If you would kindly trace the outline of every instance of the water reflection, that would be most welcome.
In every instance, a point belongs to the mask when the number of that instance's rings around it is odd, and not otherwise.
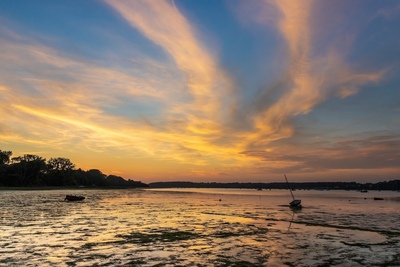
[[[265,191],[230,191],[216,190],[196,192],[179,192],[147,190],[95,190],[79,191],[87,198],[82,202],[63,202],[64,195],[76,192],[60,190],[56,191],[0,191],[1,213],[0,266],[23,266],[27,263],[37,266],[152,266],[159,264],[174,266],[238,266],[281,266],[285,265],[306,266],[336,265],[349,266],[372,266],[388,264],[399,264],[396,257],[399,253],[400,235],[396,226],[400,215],[399,202],[365,200],[354,195],[341,192],[341,198],[335,192],[330,199],[327,195],[297,193],[306,205],[305,209],[293,211],[287,205],[287,192]]]
[[[295,211],[292,211],[292,216],[290,220],[288,228],[288,232],[289,232],[293,221],[294,221],[295,213]]]

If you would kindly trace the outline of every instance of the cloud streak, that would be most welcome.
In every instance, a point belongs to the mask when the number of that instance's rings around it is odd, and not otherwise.
[[[38,44],[32,43],[21,44],[13,42],[8,39],[2,39],[2,46],[6,53],[1,53],[2,62],[3,70],[2,80],[1,111],[7,116],[2,116],[1,121],[3,126],[1,140],[16,141],[22,139],[43,140],[41,145],[46,145],[50,141],[55,146],[68,147],[72,139],[81,145],[95,148],[103,146],[108,147],[123,146],[137,142],[141,135],[146,136],[154,130],[145,124],[114,116],[104,113],[107,107],[118,105],[121,99],[128,98],[133,100],[138,98],[151,100],[169,97],[163,91],[159,92],[151,81],[130,76],[112,69],[102,68],[87,62],[72,59],[48,47]],[[132,128],[142,128],[142,133],[137,130],[131,136]],[[10,68],[5,62],[14,62]]]
[[[274,103],[265,107],[263,111],[254,117],[255,132],[250,135],[248,148],[261,147],[266,147],[270,142],[291,137],[295,134],[291,121],[295,116],[309,113],[314,108],[332,96],[347,97],[357,93],[363,85],[380,81],[384,75],[385,70],[375,73],[359,73],[352,70],[343,59],[346,55],[333,48],[329,49],[326,55],[315,56],[313,44],[313,27],[311,20],[313,13],[313,7],[318,3],[311,0],[297,2],[282,0],[284,1],[273,1],[280,16],[277,27],[287,45],[287,74],[284,75],[285,79],[282,96]],[[266,2],[271,5],[271,0]]]
[[[231,87],[230,82],[222,70],[218,68],[218,64],[202,43],[196,38],[196,34],[194,29],[189,22],[177,9],[175,5],[170,2],[164,1],[120,1],[108,0],[107,3],[120,13],[122,17],[128,21],[131,26],[139,30],[148,38],[155,43],[160,46],[171,56],[178,67],[185,75],[187,80],[186,85],[195,100],[188,105],[184,105],[184,110],[178,111],[188,113],[189,121],[187,130],[194,133],[205,134],[215,134],[221,131],[222,118],[218,117],[226,108],[223,104],[227,102],[226,99],[233,96],[229,94]]]

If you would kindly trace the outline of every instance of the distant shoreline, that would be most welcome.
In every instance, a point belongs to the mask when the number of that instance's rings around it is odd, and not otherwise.
[[[44,190],[42,191],[53,190],[101,190],[120,189],[122,190],[127,189],[143,189],[143,187],[70,187],[72,186],[64,187],[60,187],[46,186],[40,187],[34,186],[36,187],[0,187],[0,191],[37,191]]]
[[[143,186],[138,187],[120,186],[89,186],[85,187],[77,186],[41,186],[11,187],[0,186],[0,191],[10,190],[92,190],[124,189],[160,188],[203,188],[252,189],[264,190],[273,189],[288,189],[288,184],[285,182],[259,183],[250,183],[238,182],[228,183],[206,182],[171,181],[173,182],[155,182],[147,184],[142,183]],[[338,190],[361,191],[369,190],[376,191],[400,191],[400,180],[390,180],[392,181],[387,181],[375,183],[340,182],[295,182],[289,184],[293,190]]]
[[[400,189],[400,180],[390,180],[392,181],[387,181],[375,183],[368,183],[344,182],[298,182],[290,183],[291,188],[295,190],[351,190],[355,191],[368,190],[373,190],[380,191],[378,190],[399,191]],[[260,190],[267,189],[288,189],[288,184],[285,182],[261,183],[246,183],[242,182],[228,183],[222,183],[210,182],[206,183],[202,182],[188,182],[176,181],[174,182],[156,182],[148,184],[149,188],[225,188],[248,189],[256,189]]]

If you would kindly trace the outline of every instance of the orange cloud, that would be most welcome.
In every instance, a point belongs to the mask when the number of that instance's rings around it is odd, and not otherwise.
[[[139,30],[148,38],[155,43],[161,46],[166,52],[170,54],[181,71],[186,75],[187,81],[187,88],[194,97],[194,102],[183,106],[186,113],[191,114],[188,116],[189,122],[187,129],[190,132],[203,134],[214,133],[221,131],[220,126],[223,118],[218,116],[224,112],[220,112],[227,108],[223,105],[227,98],[234,97],[229,91],[231,87],[230,83],[223,71],[219,69],[217,63],[204,46],[196,37],[195,31],[186,18],[178,11],[174,5],[166,1],[120,1],[108,0],[107,3],[120,13],[131,25]]]
[[[11,71],[2,72],[7,85],[1,86],[0,109],[5,116],[0,117],[1,130],[0,141],[7,142],[15,142],[22,141],[44,147],[49,146],[67,151],[79,149],[101,152],[118,150],[133,156],[151,157],[204,166],[214,159],[228,157],[233,148],[223,149],[211,144],[208,136],[217,133],[211,118],[204,115],[204,125],[192,118],[197,115],[182,109],[183,122],[174,122],[174,115],[179,109],[174,88],[170,88],[176,81],[163,81],[154,76],[150,79],[126,74],[113,69],[99,67],[85,61],[70,58],[66,55],[62,55],[52,48],[30,42],[23,44],[3,40],[8,52],[0,55],[2,58],[12,54],[13,67],[29,74],[21,77],[18,73]],[[138,98],[158,101],[163,100],[173,107],[173,111],[165,110],[166,120],[161,127],[156,123],[108,114],[104,109],[118,105],[121,98],[134,101]],[[158,89],[162,83],[163,90]],[[185,122],[188,117],[190,123]]]

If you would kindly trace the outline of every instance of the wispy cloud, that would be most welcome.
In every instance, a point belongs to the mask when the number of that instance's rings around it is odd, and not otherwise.
[[[173,59],[181,71],[186,75],[187,83],[187,88],[194,97],[194,101],[186,105],[182,105],[184,110],[179,110],[180,113],[184,112],[188,115],[189,123],[186,129],[190,132],[201,134],[217,133],[221,131],[221,123],[223,118],[219,117],[227,107],[224,105],[229,104],[229,98],[234,97],[229,93],[231,88],[230,82],[227,77],[219,67],[215,59],[201,42],[196,37],[196,33],[194,28],[185,17],[181,14],[173,3],[166,1],[119,1],[109,0],[105,1],[122,15],[121,16],[129,22],[131,26],[139,30],[149,39],[163,48]]]
[[[251,140],[255,146],[266,144],[274,140],[290,137],[293,133],[292,128],[286,123],[291,116],[309,110],[318,94],[318,90],[314,86],[314,82],[310,76],[310,51],[311,47],[310,33],[310,29],[308,21],[310,15],[311,1],[304,1],[300,3],[289,1],[277,1],[276,4],[281,14],[281,18],[278,24],[279,29],[286,41],[289,50],[288,61],[288,77],[290,80],[288,84],[289,88],[283,88],[290,90],[277,101],[255,117],[254,122],[256,131]]]
[[[377,16],[382,16],[386,18],[387,19],[391,20],[396,18],[400,18],[400,5],[398,2],[397,5],[393,8],[392,6],[388,7],[382,8],[378,11]]]
[[[344,60],[346,54],[333,48],[329,49],[327,54],[318,55],[313,46],[313,40],[315,32],[311,20],[313,13],[313,9],[318,2],[310,0],[300,2],[282,0],[284,1],[273,1],[280,15],[277,28],[286,42],[288,52],[286,57],[287,63],[287,72],[284,76],[285,80],[281,89],[284,93],[274,103],[264,107],[264,110],[254,117],[255,132],[250,135],[249,148],[265,148],[270,142],[294,136],[294,131],[291,121],[295,116],[308,113],[319,104],[332,96],[347,97],[358,92],[363,85],[380,81],[384,74],[385,70],[374,73],[356,72]],[[271,1],[266,0],[267,4],[271,5]],[[270,90],[267,85],[266,90]]]
[[[24,42],[13,42],[13,38],[1,39],[3,51],[0,55],[2,70],[2,93],[0,97],[2,116],[0,121],[2,126],[1,139],[11,141],[20,139],[31,140],[48,145],[50,141],[53,146],[60,146],[68,149],[72,140],[78,145],[88,146],[94,149],[120,146],[125,142],[131,144],[139,140],[141,135],[145,136],[150,127],[145,123],[115,116],[106,113],[106,109],[118,104],[121,99],[148,99],[147,101],[169,97],[164,91],[159,91],[157,86],[150,80],[128,75],[113,69],[98,66],[86,61],[72,58],[53,49],[25,38]],[[132,134],[134,128],[141,128],[141,132],[137,130]]]

